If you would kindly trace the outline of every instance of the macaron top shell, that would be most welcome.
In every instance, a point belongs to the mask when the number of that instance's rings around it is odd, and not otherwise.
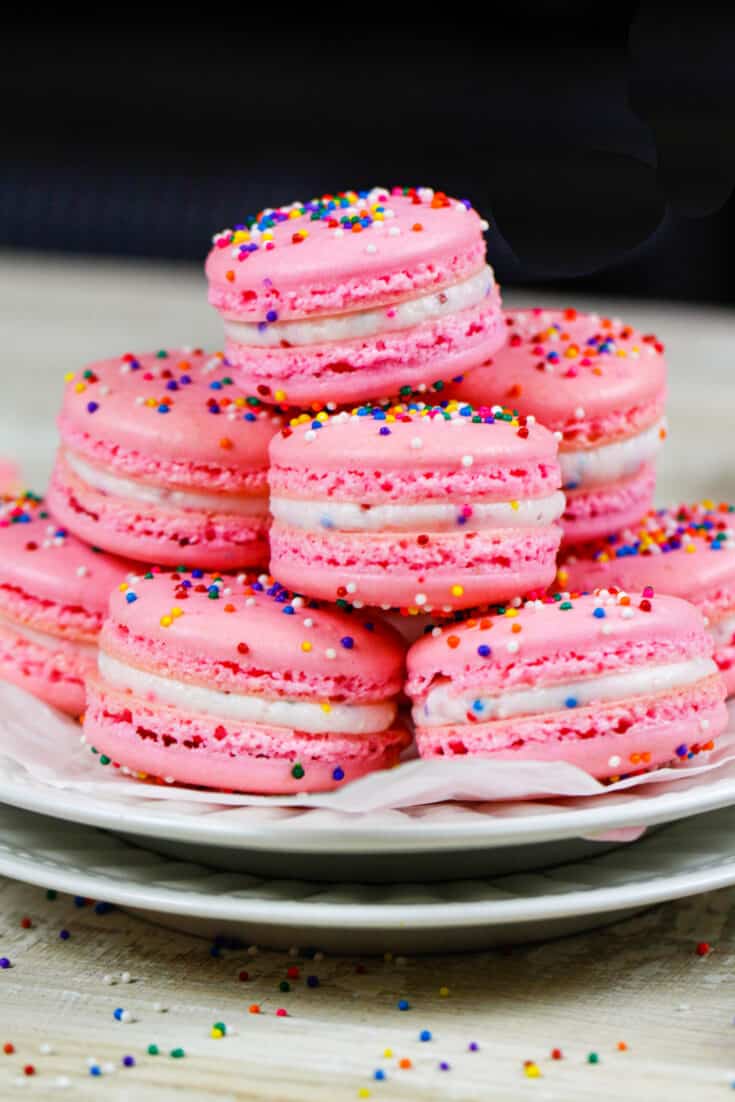
[[[350,699],[383,699],[395,695],[402,686],[405,648],[398,634],[374,616],[344,613],[314,601],[293,596],[271,578],[223,577],[196,570],[189,572],[151,572],[113,593],[101,641],[102,649],[145,667],[152,665],[179,679],[201,680],[201,675],[235,691],[276,691],[289,695],[342,697]]]
[[[530,601],[520,608],[507,608],[503,613],[470,620],[419,640],[409,651],[407,693],[414,698],[423,694],[437,680],[449,679],[457,691],[474,686],[501,690],[518,686],[559,683],[649,663],[685,661],[694,657],[709,657],[713,649],[700,613],[692,604],[674,597],[653,595],[653,590],[634,596],[613,590],[564,600]]]
[[[516,409],[521,413],[537,415],[550,429],[563,433],[562,447],[591,445],[608,435],[625,436],[662,416],[666,385],[666,369],[663,344],[652,334],[644,334],[618,321],[569,309],[537,309],[505,310],[508,338],[505,345],[493,356],[493,365],[473,372],[449,392],[474,405],[494,399]]]
[[[74,450],[117,467],[125,462],[124,452],[131,456],[130,465],[145,470],[145,460],[174,461],[201,469],[208,488],[212,485],[212,469],[251,468],[266,471],[268,442],[281,423],[278,412],[242,392],[233,382],[226,359],[221,353],[210,355],[199,349],[171,349],[143,355],[129,354],[93,363],[86,369],[68,376],[60,420],[62,440]]]
[[[488,499],[505,500],[520,488],[527,494],[530,482],[538,495],[555,491],[560,485],[556,440],[551,432],[533,421],[519,420],[511,411],[496,407],[476,410],[453,401],[437,406],[415,403],[387,406],[362,406],[350,413],[298,417],[274,437],[270,446],[272,491],[295,486],[293,471],[303,468],[309,473],[304,490],[317,490],[319,474],[343,471],[368,472],[375,476],[374,492],[381,497],[392,496],[385,478],[388,472],[410,480],[409,498],[443,496],[452,489],[451,479],[457,482],[456,490],[466,493],[473,488]],[[339,485],[329,485],[330,497],[350,496],[349,480]],[[435,481],[432,474],[451,476]]]
[[[242,224],[217,233],[205,266],[210,285],[210,301],[228,316],[262,323],[290,318],[333,314],[394,302],[458,280],[479,270],[484,264],[485,246],[482,235],[487,226],[467,200],[457,200],[427,188],[375,188],[366,193],[349,191],[275,209],[267,209]]]
[[[638,526],[617,536],[579,547],[560,564],[558,578],[560,586],[577,591],[587,591],[607,583],[634,590],[650,584],[655,591],[689,599],[698,604],[715,602],[720,594],[726,607],[735,602],[735,507],[727,504],[698,503],[650,511]]]
[[[0,502],[0,590],[6,589],[35,599],[34,604],[59,606],[100,617],[106,612],[110,594],[135,567],[133,563],[94,549],[70,534],[48,514],[40,497],[28,494],[16,499],[5,499]]]

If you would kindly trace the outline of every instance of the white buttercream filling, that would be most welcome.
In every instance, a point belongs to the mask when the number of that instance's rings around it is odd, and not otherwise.
[[[699,658],[676,663],[630,669],[622,672],[550,685],[539,685],[532,688],[497,694],[484,694],[476,689],[460,693],[453,692],[451,682],[445,682],[430,690],[424,702],[413,709],[415,724],[426,727],[468,723],[468,712],[479,722],[571,710],[576,707],[659,693],[693,684],[717,672],[717,667],[711,659]]]
[[[27,640],[50,651],[55,652],[66,650],[73,650],[93,656],[97,650],[96,644],[57,636],[31,628],[0,613],[0,629],[8,633]]]
[[[238,495],[209,493],[195,490],[180,491],[163,486],[153,485],[117,475],[94,466],[67,449],[64,454],[69,468],[90,487],[103,493],[133,501],[183,510],[211,512],[249,516],[267,515],[267,497],[265,493],[242,494]]]
[[[588,488],[607,484],[635,474],[641,466],[655,457],[663,444],[661,432],[667,425],[664,419],[640,433],[620,441],[594,448],[559,452],[559,459],[562,475],[562,484],[565,489]]]
[[[160,676],[128,665],[100,650],[99,669],[103,678],[114,687],[130,690],[138,697],[153,697],[158,701],[175,706],[186,712],[199,713],[236,721],[286,727],[310,733],[340,733],[368,735],[389,729],[395,717],[396,707],[394,700],[355,704],[325,701],[321,703],[305,700],[227,692]]]
[[[493,269],[488,266],[464,280],[430,293],[378,308],[333,316],[299,320],[252,323],[225,319],[225,335],[236,343],[255,347],[276,348],[285,342],[293,347],[357,339],[382,333],[410,328],[431,320],[462,311],[478,304],[493,291],[495,285]]]
[[[324,529],[342,531],[412,531],[433,532],[459,530],[474,531],[502,528],[533,528],[550,526],[563,514],[565,503],[564,495],[559,491],[546,497],[508,502],[479,502],[465,503],[429,502],[413,504],[385,504],[366,506],[353,502],[275,497],[271,497],[270,508],[275,519],[289,526],[310,531]]]

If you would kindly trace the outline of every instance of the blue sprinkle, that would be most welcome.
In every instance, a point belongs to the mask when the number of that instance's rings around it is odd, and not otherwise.
[[[106,902],[100,901],[95,904],[94,910],[97,915],[103,915],[109,913],[112,909],[112,905]]]
[[[349,636],[344,636],[340,641],[342,646],[346,649],[352,649],[354,646],[354,639]]]
[[[86,904],[85,898],[77,895],[74,899],[74,905],[79,908],[83,908]]]
[[[572,697],[568,697],[565,701],[565,706],[570,709],[577,707],[578,702],[576,698]]]
[[[484,709],[484,705],[481,699],[476,699],[472,704],[472,710],[476,712],[482,712]]]
[[[132,1055],[125,1055],[122,1059],[122,1065],[125,1067],[134,1067],[136,1062],[135,1059]]]
[[[341,767],[337,767],[333,770],[332,777],[335,781],[340,781],[344,779],[344,772]]]
[[[200,568],[194,568],[191,573],[193,578],[200,579],[204,576],[204,571]]]
[[[169,380],[166,385],[166,389],[172,391],[178,391],[180,385],[174,380]]]
[[[271,309],[266,314],[266,321],[271,323],[276,322],[278,318],[278,314],[275,310]]]
[[[378,1081],[382,1081],[386,1079],[385,1072],[381,1069],[376,1069],[373,1074],[373,1078]]]
[[[210,389],[217,390],[222,390],[222,383],[215,380],[209,384]]]
[[[89,1069],[89,1074],[92,1076],[98,1077],[102,1075],[101,1068],[97,1065],[92,1065]]]
[[[190,385],[192,381],[190,375],[182,375],[179,380],[180,384],[186,385]]]
[[[601,619],[606,617],[606,613],[604,609],[600,607],[594,609],[593,614],[595,618]]]
[[[295,615],[295,610],[292,605],[286,605],[282,610],[283,613],[289,615]]]
[[[382,426],[379,431],[379,435],[386,436],[391,434],[391,430],[386,426]]]
[[[320,986],[319,978],[315,975],[309,975],[306,979],[306,983],[309,988],[315,988]]]
[[[400,999],[397,1004],[399,1011],[406,1011],[410,1009],[410,1005],[407,999]]]
[[[169,412],[169,408],[166,404],[162,404],[158,406],[158,412],[162,414],[166,414]]]
[[[432,1039],[432,1035],[430,1031],[425,1029],[420,1032],[419,1037],[420,1042],[427,1042]]]
[[[122,1021],[123,1012],[123,1008],[117,1007],[113,1012],[113,1018],[118,1021]]]
[[[675,752],[677,756],[682,758],[687,756],[688,752],[688,748],[685,744],[681,744],[675,748]]]
[[[491,655],[492,651],[490,646],[486,644],[482,644],[477,647],[477,652],[480,657],[488,657]]]

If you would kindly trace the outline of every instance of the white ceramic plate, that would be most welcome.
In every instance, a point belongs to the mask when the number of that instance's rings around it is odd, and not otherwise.
[[[631,847],[550,870],[434,885],[396,884],[390,886],[311,883],[298,879],[270,881],[239,873],[215,871],[155,854],[84,825],[60,826],[57,820],[9,807],[0,807],[0,874],[142,911],[164,924],[204,934],[236,936],[246,942],[275,947],[310,946],[340,952],[421,951],[463,949],[545,938],[601,924],[659,902],[735,884],[735,807],[663,828]]]

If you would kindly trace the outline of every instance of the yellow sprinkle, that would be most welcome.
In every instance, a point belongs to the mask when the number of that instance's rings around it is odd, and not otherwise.
[[[312,643],[308,641],[303,641],[301,644],[302,651],[309,653],[312,649]]]
[[[694,553],[696,550],[696,546],[693,544],[689,544],[685,546],[685,551],[688,553]]]
[[[149,407],[154,407],[158,405],[159,404],[156,400],[156,399],[151,398],[147,398],[144,404]]]
[[[620,348],[616,350],[616,355],[619,357],[626,357],[627,353],[625,349]]]
[[[244,397],[238,397],[234,399],[234,405],[239,408],[243,407],[246,403]]]
[[[598,561],[602,562],[606,562],[610,561],[610,557],[608,553],[604,552],[600,555]]]
[[[210,1035],[212,1038],[217,1039],[222,1038],[224,1035],[221,1029],[213,1027],[211,1030]]]
[[[363,1087],[357,1091],[359,1098],[370,1098],[370,1089]]]
[[[76,393],[82,393],[86,388],[86,384],[80,382],[75,385],[74,389]]]
[[[173,618],[177,618],[183,615],[183,611],[180,607],[176,606],[171,610],[171,615]]]
[[[125,592],[129,587],[127,582],[124,582],[120,584],[119,589],[120,592]]]
[[[323,712],[327,713],[331,712],[331,705],[329,701],[323,701],[320,706]]]
[[[525,1073],[528,1078],[538,1078],[542,1075],[538,1065],[531,1063],[533,1064],[526,1065],[524,1069]]]
[[[143,780],[147,779],[148,775],[146,772],[138,771],[136,775],[138,779]]]
[[[161,617],[160,624],[161,626],[166,628],[170,627],[173,621],[171,616],[167,615],[163,615],[165,616]]]
[[[518,511],[519,507],[519,502],[516,500],[510,502],[511,506],[511,507],[514,511]]]
[[[250,241],[250,233],[245,230],[239,230],[234,232],[233,239],[233,244],[246,243]]]
[[[393,1050],[390,1048],[386,1048],[383,1053],[384,1058],[391,1058],[393,1055]]]
[[[295,208],[290,211],[288,215],[289,219],[293,219],[299,217],[300,213],[298,209]]]
[[[286,399],[286,392],[281,389],[274,391],[274,397],[276,401],[282,401]],[[308,416],[303,419],[309,420]]]
[[[511,607],[505,610],[505,616],[510,618],[514,617],[518,615],[518,609]]]
[[[714,502],[710,499],[704,499],[701,503],[705,509],[714,509]]]
[[[568,580],[568,571],[564,568],[560,568],[557,574],[557,578],[560,584],[564,585]]]
[[[452,596],[459,597],[463,595],[464,591],[463,587],[458,584],[452,586],[450,591]]]
[[[450,993],[449,987],[443,986],[439,988],[439,995],[442,997],[448,997]]]
[[[75,374],[74,372],[69,372],[64,375],[64,380],[67,384],[68,383],[74,380]]]

